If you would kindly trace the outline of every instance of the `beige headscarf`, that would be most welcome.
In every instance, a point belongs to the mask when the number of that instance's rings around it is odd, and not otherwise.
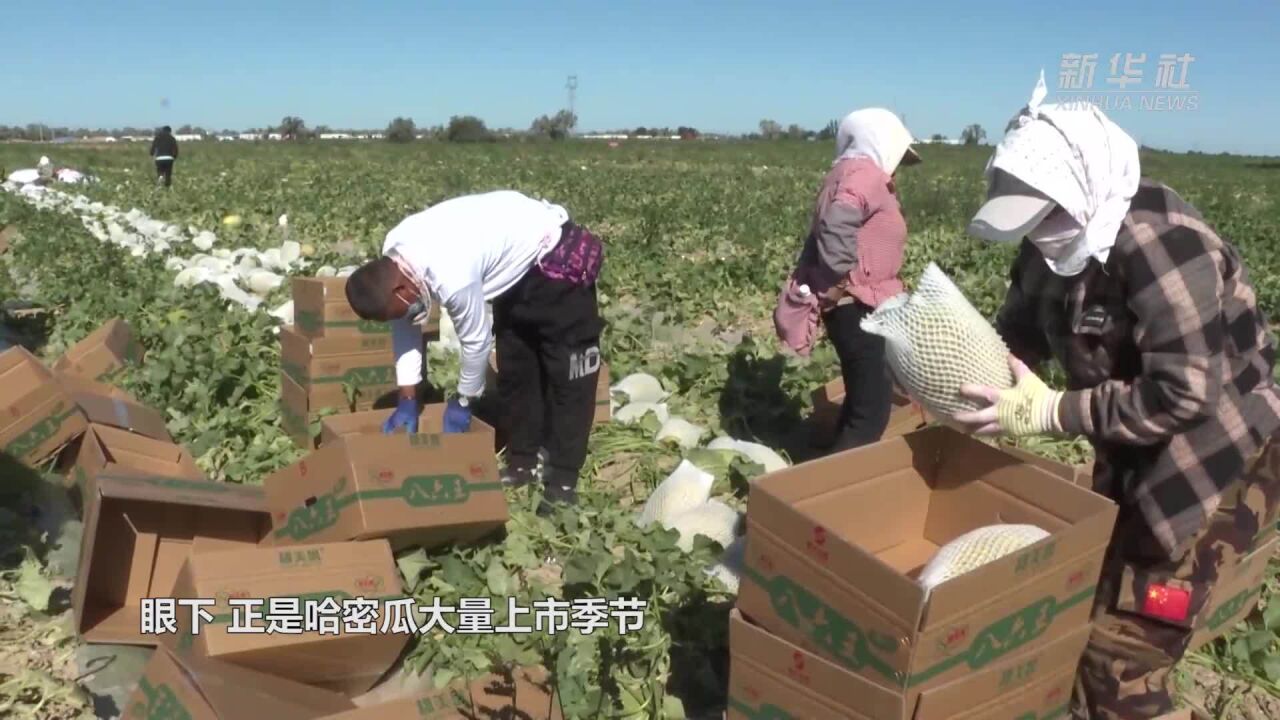
[[[881,108],[867,108],[848,113],[839,124],[836,140],[836,156],[833,164],[848,158],[859,157],[868,157],[888,175],[892,175],[900,164],[912,165],[919,162],[920,158],[911,147],[914,138],[899,118],[889,110]]]

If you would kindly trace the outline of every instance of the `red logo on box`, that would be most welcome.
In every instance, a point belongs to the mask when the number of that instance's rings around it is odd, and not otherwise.
[[[471,477],[475,478],[479,478],[483,476],[484,470],[482,466],[478,464],[472,464],[469,469]]]
[[[1083,584],[1085,577],[1084,570],[1077,570],[1068,577],[1067,584],[1067,589],[1072,590],[1077,588]]]
[[[371,593],[379,591],[383,584],[381,577],[370,576],[366,576],[361,578],[357,578],[355,582],[358,589],[364,593]]]
[[[788,676],[798,682],[807,686],[811,683],[810,677],[805,672],[805,658],[803,654],[796,652],[793,655],[793,667],[788,669]]]
[[[1061,699],[1063,695],[1063,689],[1060,687],[1054,687],[1046,696],[1046,704],[1050,704],[1055,703]]]
[[[969,636],[969,626],[966,624],[948,629],[944,635],[941,642],[941,649],[948,654],[965,645]]]
[[[825,530],[822,526],[814,526],[812,533],[812,538],[805,544],[810,553],[816,557],[820,563],[826,564],[829,558],[829,554],[825,547],[826,538],[827,538]]]
[[[394,473],[391,470],[385,469],[376,472],[375,478],[375,482],[381,485],[389,485],[394,481],[395,477]]]
[[[308,472],[307,465],[305,461],[301,461],[299,464],[299,472],[300,476],[305,477]]]

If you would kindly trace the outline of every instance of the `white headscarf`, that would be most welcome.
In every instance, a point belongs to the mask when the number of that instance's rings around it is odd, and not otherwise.
[[[1028,105],[1011,121],[986,170],[989,179],[995,168],[1006,171],[1047,195],[1063,208],[1082,230],[1063,245],[1054,258],[1045,258],[1054,273],[1069,276],[1082,272],[1090,257],[1105,263],[1138,188],[1140,177],[1138,146],[1133,139],[1090,103],[1066,105],[1042,103],[1046,93],[1043,69]]]
[[[913,141],[912,135],[898,117],[889,110],[881,108],[868,108],[848,113],[839,124],[836,139],[836,156],[833,164],[852,157],[869,157],[888,175],[892,175]]]

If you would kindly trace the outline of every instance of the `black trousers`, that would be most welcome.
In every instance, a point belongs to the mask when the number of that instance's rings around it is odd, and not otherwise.
[[[838,421],[836,439],[830,451],[837,452],[876,442],[881,438],[887,426],[893,400],[893,385],[885,354],[884,338],[862,331],[859,322],[873,309],[863,303],[856,302],[834,308],[823,316],[824,325],[839,357],[845,390],[845,396]]]
[[[174,160],[156,160],[155,163],[158,179],[163,180],[165,187],[170,187],[172,182],[172,176]]]
[[[604,324],[598,311],[595,285],[583,287],[545,277],[535,266],[523,279],[493,302],[494,325],[498,370],[498,387],[503,423],[508,431],[507,454],[512,467],[531,468],[536,465],[538,449],[545,446],[548,455],[544,480],[574,488],[585,460],[595,409],[595,400],[600,364],[599,339]]]

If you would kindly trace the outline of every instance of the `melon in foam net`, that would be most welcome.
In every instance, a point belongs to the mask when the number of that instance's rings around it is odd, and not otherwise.
[[[922,275],[914,294],[903,293],[884,302],[861,322],[862,330],[885,338],[887,360],[899,384],[930,413],[942,420],[949,420],[955,413],[979,409],[979,405],[960,394],[960,386],[969,383],[1005,389],[1013,386],[1008,348],[994,328],[969,302],[958,288],[936,264],[930,263]]]

